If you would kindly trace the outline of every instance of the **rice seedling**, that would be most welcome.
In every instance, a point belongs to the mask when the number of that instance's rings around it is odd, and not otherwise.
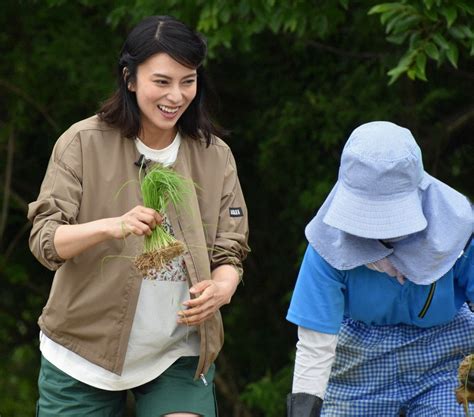
[[[141,189],[143,200],[145,206],[154,209],[160,213],[164,213],[167,207],[170,203],[176,206],[182,203],[186,192],[188,188],[187,180],[171,169],[156,163],[141,181]],[[184,244],[176,239],[161,226],[163,225],[157,225],[150,235],[145,237],[143,252],[135,258],[134,264],[139,269],[143,276],[147,276],[147,272],[153,268],[159,270],[168,262],[175,257],[183,253],[185,248]]]
[[[470,354],[464,358],[460,365],[458,369],[458,378],[460,385],[456,390],[456,396],[458,403],[463,404],[465,411],[467,417],[469,417],[469,403],[474,401],[474,354]]]

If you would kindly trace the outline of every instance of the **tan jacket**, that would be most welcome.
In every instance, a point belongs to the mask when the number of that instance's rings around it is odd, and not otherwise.
[[[131,236],[123,240],[108,240],[67,261],[58,256],[53,241],[56,228],[63,224],[83,223],[104,218],[120,216],[142,202],[138,177],[139,169],[135,164],[139,157],[134,141],[122,137],[117,129],[111,127],[94,116],[75,124],[60,137],[53,150],[37,201],[29,205],[28,217],[33,223],[30,239],[30,248],[39,261],[48,268],[56,271],[49,298],[39,320],[40,328],[48,337],[90,361],[116,374],[121,374],[142,279],[132,262],[134,256],[140,253],[143,242],[141,237]],[[192,285],[202,280],[209,279],[211,270],[220,265],[229,264],[237,267],[241,272],[241,263],[248,253],[247,238],[248,234],[247,211],[238,178],[234,159],[228,146],[216,137],[208,148],[203,141],[183,138],[174,167],[177,172],[192,180],[195,184],[182,207],[168,207],[167,214],[176,235],[186,246],[185,260]],[[196,374],[205,373],[218,354],[223,344],[223,328],[219,311],[213,317],[200,326],[201,343],[200,358]]]

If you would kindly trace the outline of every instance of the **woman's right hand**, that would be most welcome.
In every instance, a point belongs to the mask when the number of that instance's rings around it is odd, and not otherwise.
[[[162,218],[160,214],[153,209],[138,205],[126,213],[119,217],[107,218],[81,224],[67,225],[62,225],[57,228],[54,237],[54,245],[58,256],[65,260],[71,258],[100,243],[110,239],[123,239],[132,234],[141,236],[151,234],[153,229],[162,222]]]
[[[109,228],[110,238],[122,239],[132,234],[140,236],[145,235],[150,235],[155,227],[163,221],[162,217],[156,210],[139,205],[119,217],[109,219],[110,221]]]

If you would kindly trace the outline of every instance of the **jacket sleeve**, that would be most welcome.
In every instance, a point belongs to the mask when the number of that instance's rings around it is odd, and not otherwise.
[[[67,132],[58,140],[53,150],[37,200],[29,204],[28,219],[33,223],[29,241],[30,249],[35,257],[46,267],[51,270],[57,270],[65,261],[57,254],[54,244],[54,237],[56,230],[60,225],[69,224],[76,224],[82,195],[82,157],[79,138],[75,136],[70,138]]]
[[[211,254],[211,270],[221,265],[231,265],[237,268],[240,278],[243,272],[242,263],[250,250],[248,246],[248,220],[247,209],[239,181],[235,161],[230,149],[228,154],[221,197],[220,211],[215,242],[213,250]]]

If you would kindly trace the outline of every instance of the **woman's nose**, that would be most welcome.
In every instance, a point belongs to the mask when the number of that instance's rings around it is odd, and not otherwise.
[[[175,103],[179,103],[181,100],[183,96],[183,94],[179,85],[172,85],[169,91],[168,90],[167,98],[171,101]]]

